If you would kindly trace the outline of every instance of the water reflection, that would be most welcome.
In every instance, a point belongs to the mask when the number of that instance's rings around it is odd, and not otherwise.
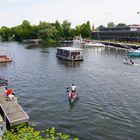
[[[57,58],[57,63],[60,64],[65,65],[67,67],[78,67],[84,62],[82,61],[71,61],[65,60],[61,58]]]
[[[126,55],[127,54],[127,50],[120,49],[116,48],[106,47],[104,49],[104,53],[108,55],[114,55],[114,53],[116,58],[118,55]]]
[[[29,44],[24,48],[29,49],[31,49],[41,47],[39,45],[35,44]]]
[[[9,84],[10,87],[16,87],[19,97],[20,95],[19,102],[30,117],[30,124],[36,124],[38,129],[41,130],[53,127],[63,130],[63,132],[72,135],[78,135],[80,140],[110,140],[129,139],[134,140],[139,139],[140,135],[139,133],[140,127],[139,123],[140,121],[140,96],[139,92],[140,82],[139,78],[140,76],[140,69],[139,65],[134,65],[134,67],[127,65],[123,65],[122,60],[124,50],[118,50],[106,48],[95,48],[84,47],[84,61],[73,62],[56,58],[55,52],[56,48],[53,47],[33,49],[29,50],[25,49],[26,45],[14,43],[2,43],[0,44],[10,52],[15,54],[15,63],[0,64],[0,75],[9,78],[11,82]],[[69,104],[65,88],[73,82],[77,85],[80,99],[71,106]],[[140,64],[140,58],[135,58],[136,64]],[[115,56],[117,53],[117,59]]]
[[[0,67],[4,67],[8,65],[8,63],[0,63]]]
[[[51,53],[46,49],[42,49],[40,52],[47,54]]]

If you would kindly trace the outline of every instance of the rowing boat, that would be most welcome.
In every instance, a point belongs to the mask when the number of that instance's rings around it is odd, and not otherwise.
[[[73,104],[77,99],[78,101],[78,95],[77,91],[72,91],[70,90],[68,94],[68,96],[70,104]]]

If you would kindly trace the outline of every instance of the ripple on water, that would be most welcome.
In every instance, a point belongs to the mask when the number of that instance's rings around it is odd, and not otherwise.
[[[73,136],[77,135],[82,140],[122,140],[120,139],[134,140],[140,138],[140,99],[139,89],[140,81],[139,79],[140,75],[139,66],[133,66],[124,65],[122,61],[123,53],[118,51],[118,55],[114,50],[91,48],[84,48],[84,61],[76,63],[59,60],[55,57],[56,48],[46,48],[26,49],[24,44],[10,43],[0,43],[4,47],[13,53],[15,58],[15,63],[0,66],[0,74],[9,78],[9,87],[15,87],[18,95],[19,102],[30,117],[30,124],[36,124],[38,129],[44,129],[52,127],[56,127],[63,132]],[[69,105],[66,89],[67,87],[71,86],[72,82],[76,84],[79,95],[79,100],[72,106]],[[140,63],[140,59],[136,58],[135,62]]]

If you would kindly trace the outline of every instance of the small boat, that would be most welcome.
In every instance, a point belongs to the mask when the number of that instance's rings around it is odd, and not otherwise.
[[[70,104],[73,104],[76,100],[80,99],[78,97],[78,95],[77,91],[72,91],[70,90],[68,94],[68,96]]]
[[[4,54],[0,54],[0,63],[8,62],[12,62],[12,60],[8,55]]]
[[[93,47],[91,46],[96,47],[105,47],[105,45],[101,43],[88,42],[88,43],[83,44],[86,46],[90,46]]]
[[[79,38],[74,39],[73,42],[74,45],[79,44],[84,44],[84,42],[80,34]]]
[[[140,49],[135,50],[137,49],[131,49],[128,51],[128,55],[131,56],[136,57],[140,57]]]
[[[134,65],[135,64],[131,59],[129,60],[124,60],[123,63],[126,64],[130,65]]]

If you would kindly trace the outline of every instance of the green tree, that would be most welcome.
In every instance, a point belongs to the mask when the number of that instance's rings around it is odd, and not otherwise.
[[[75,27],[75,34],[76,36],[80,36],[81,32],[81,25],[79,25]]]
[[[3,41],[10,41],[8,40],[12,37],[12,33],[11,29],[5,26],[4,26],[2,27],[1,27],[0,31],[0,35]]]
[[[95,30],[100,30],[105,28],[105,26],[102,25],[98,26],[99,27]]]
[[[25,39],[32,39],[33,35],[33,30],[32,26],[31,26],[29,21],[25,20],[24,20],[21,25],[13,27],[12,28],[13,35],[15,40],[17,41],[21,41]]]
[[[19,26],[15,26],[17,27],[12,27],[11,29],[13,33],[13,39],[16,41],[22,41],[21,35],[20,32],[21,27]]]
[[[39,27],[37,25],[33,25],[30,30],[30,35],[29,33],[30,39],[36,39],[40,37],[38,37],[39,33]]]
[[[92,32],[91,28],[90,23],[88,20],[87,23],[82,24],[81,27],[81,36],[86,38],[90,38],[91,36],[91,32]]]
[[[29,21],[25,20],[24,20],[21,25],[20,28],[21,26],[20,31],[20,35],[23,41],[24,38],[25,39],[31,39],[30,35],[31,29],[32,28]]]
[[[48,41],[52,39],[55,40],[56,35],[57,31],[55,26],[53,26],[55,25],[50,23],[44,22],[40,22],[39,27],[39,37],[43,40],[47,42],[50,42]]]
[[[115,26],[126,26],[126,24],[124,23],[119,23]]]
[[[71,29],[71,24],[68,20],[64,20],[61,26],[62,26],[62,32],[63,30],[62,37],[67,39],[73,37],[73,35]]]
[[[115,23],[113,22],[108,22],[107,26],[110,27],[115,27]]]
[[[56,20],[54,25],[55,25],[57,32],[56,33],[56,37],[55,37],[57,41],[61,38],[62,38],[63,32],[62,26],[61,25],[58,20]]]

